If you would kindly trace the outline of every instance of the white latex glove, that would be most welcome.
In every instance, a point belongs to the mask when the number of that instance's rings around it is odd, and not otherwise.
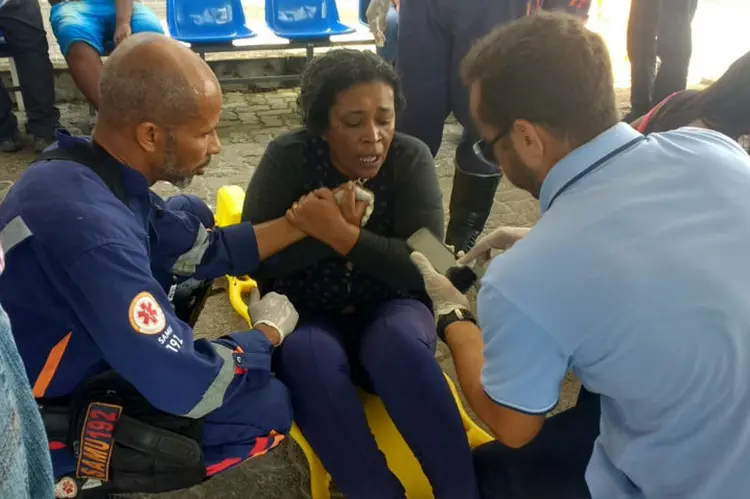
[[[251,292],[248,307],[249,316],[252,321],[253,325],[265,324],[273,328],[279,333],[280,339],[280,343],[296,328],[299,317],[298,313],[295,308],[286,296],[271,291],[261,298],[259,290],[256,286]]]
[[[385,40],[385,30],[387,14],[391,4],[391,0],[371,0],[366,12],[366,16],[369,29],[373,36],[378,47],[383,47]]]
[[[444,315],[448,314],[457,309],[469,309],[468,298],[455,288],[448,278],[437,272],[427,258],[422,254],[414,251],[411,255],[411,259],[422,275],[426,290],[432,301],[434,311],[437,320]]]
[[[364,227],[368,221],[374,209],[375,199],[374,193],[365,189],[360,186],[355,186],[355,201],[366,202],[367,206],[361,221],[361,227]],[[338,204],[341,205],[345,191],[341,190],[336,192],[334,196]]]
[[[492,257],[491,252],[494,250],[503,251],[508,249],[516,242],[525,236],[531,229],[527,227],[515,227],[505,226],[497,229],[479,240],[466,254],[459,258],[458,264],[463,265],[470,265],[474,262],[474,267],[483,267]]]

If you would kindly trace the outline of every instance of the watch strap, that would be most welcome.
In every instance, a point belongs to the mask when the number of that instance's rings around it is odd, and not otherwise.
[[[473,314],[467,308],[456,308],[450,312],[439,317],[437,323],[437,333],[439,338],[446,343],[445,332],[449,325],[461,321],[468,321],[477,324],[477,321]]]

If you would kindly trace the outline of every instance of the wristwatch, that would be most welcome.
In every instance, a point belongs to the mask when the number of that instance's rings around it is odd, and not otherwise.
[[[439,317],[437,323],[437,333],[439,338],[446,343],[445,332],[448,326],[456,322],[463,321],[473,322],[476,326],[477,321],[473,314],[467,308],[457,308],[450,312]]]

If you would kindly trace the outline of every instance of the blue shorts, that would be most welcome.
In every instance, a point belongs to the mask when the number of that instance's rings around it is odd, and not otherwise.
[[[95,49],[100,55],[114,48],[113,40],[115,28],[116,13],[114,0],[69,0],[52,6],[50,14],[50,23],[63,55],[67,56],[71,46],[77,42],[83,42]],[[136,0],[133,6],[131,21],[131,29],[133,33],[146,32],[164,33],[159,17],[149,9]]]

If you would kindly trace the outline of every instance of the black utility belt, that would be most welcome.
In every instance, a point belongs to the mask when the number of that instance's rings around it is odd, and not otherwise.
[[[75,478],[82,480],[96,480],[110,485],[118,492],[156,493],[185,488],[198,484],[206,478],[201,445],[202,421],[171,415],[156,409],[122,379],[111,371],[87,381],[70,400],[39,400],[40,411],[49,441],[62,443],[71,450],[76,460]]]

